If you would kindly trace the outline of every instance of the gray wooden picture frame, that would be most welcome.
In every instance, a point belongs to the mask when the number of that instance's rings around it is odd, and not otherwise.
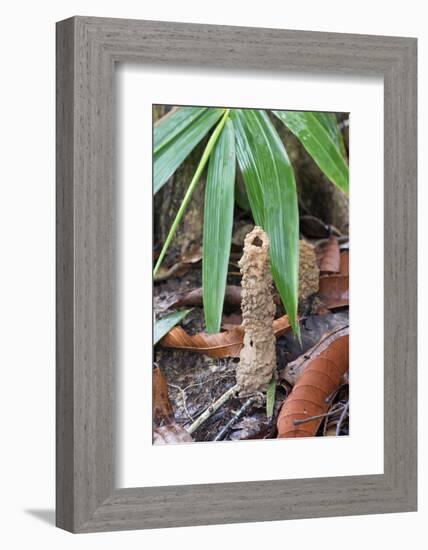
[[[74,17],[57,23],[57,383],[56,510],[58,527],[74,532],[82,532],[276,520],[346,515],[412,511],[417,509],[417,393],[416,302],[417,222],[416,218],[417,114],[417,41],[413,38],[358,35],[82,17]],[[341,74],[381,75],[384,80],[384,338],[384,474],[378,475],[118,489],[114,485],[115,452],[114,407],[115,385],[115,328],[114,324],[115,266],[114,99],[114,69],[117,62],[129,62],[266,71],[333,72]]]

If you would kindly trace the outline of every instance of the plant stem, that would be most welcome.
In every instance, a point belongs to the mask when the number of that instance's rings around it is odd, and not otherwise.
[[[225,109],[224,114],[211,136],[208,142],[192,179],[181,204],[164,244],[155,266],[153,276],[155,276],[163,260],[174,235],[194,192],[213,149],[219,137],[229,115],[230,109]]]

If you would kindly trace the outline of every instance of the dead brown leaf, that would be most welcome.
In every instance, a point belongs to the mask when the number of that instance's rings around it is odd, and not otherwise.
[[[170,444],[188,443],[194,441],[190,434],[188,433],[186,429],[182,427],[175,423],[167,425],[158,427],[153,432],[153,442],[155,445]]]
[[[334,340],[320,353],[308,363],[289,396],[284,402],[278,417],[277,425],[279,438],[304,437],[311,437],[315,436],[323,418],[313,418],[325,414],[331,406],[329,398],[342,382],[344,374],[347,372],[349,364],[349,333]]]
[[[172,405],[169,398],[168,391],[167,380],[159,367],[155,367],[153,370],[152,379],[152,396],[153,422],[154,426],[158,426],[174,422],[174,413]]]
[[[186,333],[182,327],[176,326],[159,342],[163,347],[182,349],[206,354],[211,357],[219,358],[224,357],[237,357],[242,349],[244,334],[244,327],[241,325],[230,330],[215,334],[198,333],[192,336]],[[290,330],[291,326],[287,315],[274,320],[273,325],[275,335],[279,336]]]
[[[345,250],[341,252],[340,257],[340,274],[344,276],[349,276],[349,250]]]
[[[322,259],[320,265],[320,272],[337,273],[340,271],[340,250],[338,241],[336,235],[331,235],[328,241],[326,246],[324,247]]]
[[[187,431],[176,423],[173,408],[169,398],[167,382],[166,378],[159,367],[155,367],[153,371],[152,380],[153,404],[153,442],[155,445],[162,444],[170,444],[188,442],[192,442],[193,439]]]
[[[340,275],[321,276],[319,282],[319,295],[325,307],[332,309],[349,305],[349,277],[344,275]]]

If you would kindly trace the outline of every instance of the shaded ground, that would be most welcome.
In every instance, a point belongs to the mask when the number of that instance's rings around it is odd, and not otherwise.
[[[174,409],[177,424],[187,428],[217,399],[236,383],[235,374],[237,358],[213,359],[205,355],[188,351],[168,349],[157,346],[155,353],[155,361],[165,375],[168,385],[168,393]],[[277,339],[277,373],[279,377],[284,367],[318,342],[325,333],[348,324],[348,309],[339,311],[309,316],[301,320],[302,348],[291,332]],[[272,418],[268,420],[264,401],[258,405],[253,403],[240,421],[233,426],[226,438],[236,440],[242,439],[272,437],[276,437],[276,416],[291,387],[283,380],[277,387],[274,414]],[[177,292],[201,287],[201,275],[200,264],[196,264],[182,277],[169,279],[154,286],[154,306],[157,314],[163,312]],[[228,401],[197,430],[192,435],[196,441],[213,441],[222,429],[244,404],[246,399],[233,398]],[[203,307],[194,307],[192,311],[182,323],[183,328],[191,335],[204,330]],[[332,402],[332,406],[346,402],[348,398],[348,388],[346,384],[338,393]],[[329,428],[327,420],[320,425],[319,435],[325,435]],[[347,421],[341,427],[341,435],[347,434]],[[237,284],[237,277],[233,276],[229,278],[228,284]]]

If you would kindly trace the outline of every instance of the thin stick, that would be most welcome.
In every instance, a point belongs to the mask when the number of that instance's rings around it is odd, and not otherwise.
[[[296,426],[309,422],[313,420],[324,418],[332,415],[343,410],[346,407],[342,407],[340,408],[332,409],[326,413],[310,417],[308,417],[304,419],[297,419],[293,421],[294,425]]]
[[[260,398],[257,396],[251,396],[242,406],[229,421],[220,431],[216,437],[215,437],[214,441],[220,441],[224,439],[228,434],[233,426],[238,420],[242,418],[242,417],[252,404],[256,402]]]
[[[325,403],[328,403],[333,401],[341,389],[349,383],[346,382],[341,384],[340,385],[340,386],[334,390],[333,391],[332,393],[325,398]]]
[[[343,410],[336,427],[336,436],[339,436],[340,434],[340,430],[343,422],[349,409],[349,399],[346,404],[343,408]]]
[[[191,424],[189,428],[187,428],[188,433],[191,434],[195,431],[214,413],[230,398],[237,392],[238,386],[234,385],[221,396],[213,403],[198,417],[196,421]]]

